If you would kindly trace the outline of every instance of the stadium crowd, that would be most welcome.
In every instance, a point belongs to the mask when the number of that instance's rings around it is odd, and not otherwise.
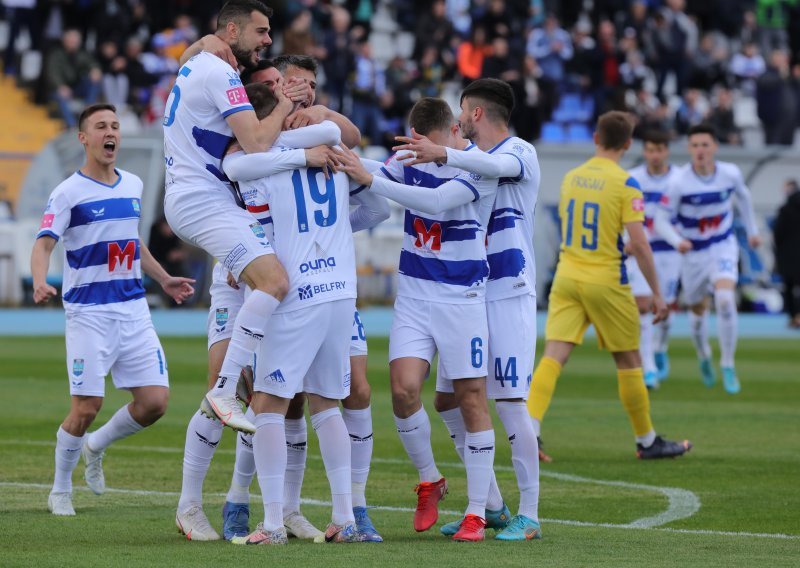
[[[593,122],[605,110],[627,109],[640,118],[637,135],[654,126],[678,137],[703,120],[715,124],[723,143],[742,144],[741,123],[762,126],[765,143],[791,145],[800,119],[800,1],[787,0],[437,0],[433,2],[364,0],[282,1],[276,3],[276,43],[270,52],[312,55],[321,61],[320,87],[330,107],[351,116],[370,144],[389,144],[414,102],[422,96],[440,96],[449,84],[463,85],[479,77],[498,77],[512,84],[519,102],[511,121],[517,133],[526,140],[589,141]],[[137,0],[38,2],[31,0],[2,0],[9,36],[4,56],[4,74],[17,75],[21,65],[16,47],[21,30],[28,29],[32,48],[44,54],[41,75],[35,85],[39,102],[51,104],[68,126],[74,126],[76,109],[100,99],[131,110],[144,126],[158,126],[184,48],[213,28],[219,1]],[[414,39],[407,55],[395,40],[401,35]],[[391,17],[389,28],[373,31],[385,10]]]

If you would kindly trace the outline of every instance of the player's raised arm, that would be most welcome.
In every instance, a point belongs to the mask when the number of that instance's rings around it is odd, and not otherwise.
[[[188,47],[180,57],[179,64],[182,66],[191,58],[203,51],[209,52],[226,62],[234,69],[238,69],[238,63],[229,44],[224,41],[214,34],[210,34],[201,38]]]
[[[747,186],[739,170],[734,188],[734,192],[735,196],[734,205],[739,213],[745,226],[748,237],[748,241],[751,247],[756,248],[760,245],[762,241],[758,229],[752,199],[752,195],[750,190]]]

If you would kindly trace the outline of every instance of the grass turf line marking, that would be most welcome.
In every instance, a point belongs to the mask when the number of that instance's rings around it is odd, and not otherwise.
[[[653,516],[638,519],[626,524],[615,524],[609,525],[627,528],[653,528],[690,517],[699,511],[701,504],[696,494],[688,490],[678,488],[664,487],[619,481],[600,480],[575,475],[549,471],[540,469],[540,476],[570,482],[609,486],[660,493],[668,499],[668,506],[666,510]],[[114,449],[123,449],[129,451],[148,451],[160,453],[184,453],[181,448],[143,446],[119,446]],[[397,459],[373,457],[371,462],[393,465],[405,465],[407,461]],[[10,441],[14,444],[54,446],[55,442],[43,441],[29,442],[19,441]],[[462,462],[440,462],[439,465],[443,467],[464,469]],[[505,471],[514,472],[513,467],[495,464],[494,469],[498,471]],[[234,450],[218,449],[216,453],[235,454]],[[321,460],[321,456],[309,455],[310,459]]]
[[[765,538],[787,540],[800,540],[800,535],[792,535],[780,533],[756,533],[729,531],[720,531],[701,529],[679,529],[660,527],[637,526],[632,523],[628,524],[598,523],[542,518],[542,522],[569,526],[634,530],[641,530],[698,535],[746,537],[751,538]],[[179,497],[180,492],[110,488],[106,488],[106,493],[144,496],[167,497]],[[0,481],[0,487],[48,490],[52,489],[50,484]],[[402,507],[369,505],[369,509],[394,512],[413,513],[415,509]],[[330,507],[332,502],[302,498],[301,503],[306,505]],[[461,511],[445,510],[440,510],[440,514],[458,517],[462,515]],[[208,497],[226,498],[227,493],[214,493],[205,495]],[[88,493],[92,491],[87,487],[75,487],[72,489]],[[252,498],[261,498],[258,494],[254,493]]]

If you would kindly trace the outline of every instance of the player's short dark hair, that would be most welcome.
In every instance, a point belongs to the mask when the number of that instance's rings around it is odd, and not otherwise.
[[[275,67],[271,59],[264,58],[259,60],[255,66],[246,68],[241,74],[240,79],[244,85],[250,84],[252,81],[252,76],[256,73],[260,71]]]
[[[78,123],[79,131],[84,131],[86,121],[94,114],[100,111],[109,110],[116,113],[116,108],[114,105],[107,103],[96,103],[84,108],[79,117]]]
[[[635,124],[634,116],[629,113],[621,111],[611,111],[605,113],[599,117],[596,128],[597,140],[598,145],[607,150],[623,150],[632,136]]]
[[[688,138],[690,138],[694,135],[699,134],[709,134],[716,143],[718,139],[715,127],[709,123],[701,123],[690,127],[688,131]]]
[[[669,146],[670,138],[669,133],[665,131],[653,129],[645,132],[642,137],[644,143],[649,143],[657,145]]]
[[[231,21],[242,28],[250,20],[252,12],[256,11],[261,13],[267,17],[272,17],[273,10],[258,0],[230,0],[223,5],[218,14],[217,19],[217,31],[223,30]]]
[[[428,97],[423,97],[416,102],[410,111],[409,120],[410,126],[419,134],[426,136],[433,131],[445,130],[451,127],[454,122],[454,117],[451,109],[446,101],[440,98]]]
[[[283,74],[290,67],[295,67],[308,70],[312,72],[316,76],[318,68],[318,61],[313,57],[305,55],[284,54],[273,58],[272,61],[273,65]]]
[[[510,119],[511,113],[515,105],[515,100],[513,90],[507,82],[498,79],[490,78],[483,78],[471,82],[464,90],[461,95],[460,104],[467,98],[474,99],[478,99],[482,102],[481,106],[489,119],[496,122],[501,122],[507,125]]]
[[[249,83],[245,88],[248,98],[254,109],[259,121],[270,115],[278,103],[278,100],[270,87],[262,83]]]

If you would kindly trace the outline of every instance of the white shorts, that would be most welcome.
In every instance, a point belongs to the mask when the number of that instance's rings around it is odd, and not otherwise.
[[[527,400],[532,378],[537,334],[537,318],[536,297],[528,294],[504,299],[486,302],[489,335],[487,354],[488,375],[487,380],[487,398],[496,400],[521,398]],[[452,381],[439,365],[437,373],[436,391],[450,393],[454,392]]]
[[[66,336],[67,366],[70,382],[70,395],[103,397],[105,393],[105,377],[111,372],[114,385],[118,390],[146,386],[169,386],[167,364],[162,347],[149,317],[131,321],[113,319],[89,314],[68,316],[66,322]]]
[[[431,364],[437,351],[439,355],[439,368],[451,379],[486,377],[486,358],[488,327],[485,303],[467,304],[454,304],[421,300],[405,297],[397,297],[394,306],[394,317],[389,340],[389,361],[404,357],[420,358]]]
[[[289,399],[299,392],[305,392],[340,401],[350,395],[350,374],[349,353],[351,326],[355,305],[354,299],[343,299],[311,306],[304,309],[272,315],[264,337],[257,350],[254,365],[254,390]]]
[[[182,240],[201,248],[214,257],[238,279],[246,266],[256,258],[269,254],[274,254],[273,248],[267,238],[262,225],[247,211],[238,207],[231,196],[204,191],[167,193],[164,203],[164,213],[171,228]]]
[[[686,304],[691,306],[700,303],[712,290],[713,285],[719,280],[725,279],[738,282],[738,270],[739,248],[734,236],[730,237],[703,250],[686,253],[683,258],[681,274],[681,283],[683,290],[683,298]]]
[[[241,284],[238,290],[228,285],[227,280],[228,269],[219,263],[214,266],[212,282],[210,288],[211,302],[207,322],[208,348],[220,341],[231,339],[235,320],[244,301],[246,285]]]
[[[350,356],[366,356],[368,353],[365,329],[360,317],[358,310],[356,310],[354,314],[350,347]]]
[[[671,305],[677,298],[677,293],[682,261],[682,255],[676,251],[653,252],[654,261],[661,291],[666,303]],[[626,259],[626,269],[633,295],[637,297],[644,297],[651,296],[652,292],[643,274],[639,269],[635,258],[631,256]]]

